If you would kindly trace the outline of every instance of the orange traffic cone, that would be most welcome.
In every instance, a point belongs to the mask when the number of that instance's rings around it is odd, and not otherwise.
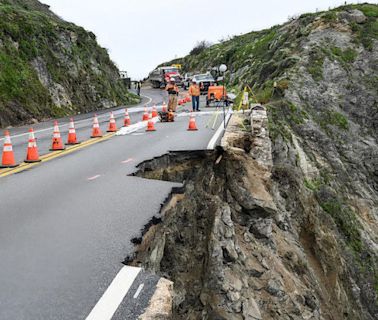
[[[66,145],[75,145],[81,143],[77,141],[76,130],[75,131],[74,121],[72,117],[70,120],[69,128],[68,137]]]
[[[91,138],[98,138],[102,137],[102,133],[99,125],[98,119],[96,114],[95,114],[93,122],[93,126]]]
[[[154,105],[152,109],[152,116],[153,118],[158,116],[158,112],[156,106]]]
[[[116,122],[114,116],[113,111],[112,113],[111,111],[110,116],[109,124],[107,132],[116,132],[117,130]]]
[[[154,124],[154,122],[152,118],[152,112],[149,116],[149,118],[146,131],[148,132],[152,131],[156,131]]]
[[[195,118],[191,112],[189,124],[188,131],[196,131],[198,130],[196,124]]]
[[[32,128],[30,128],[29,131],[29,138],[27,152],[26,160],[23,162],[28,163],[40,162],[38,150],[35,137],[34,134],[34,132]]]
[[[148,121],[149,120],[149,116],[147,111],[147,107],[145,107],[144,110],[142,121]]]
[[[2,162],[0,168],[11,168],[19,166],[17,165],[15,161],[14,154],[11,141],[10,134],[8,130],[6,130],[4,134],[5,136],[3,150],[2,158]]]
[[[167,112],[167,106],[164,100],[162,107],[162,112]]]
[[[131,121],[129,116],[128,109],[125,109],[125,114],[124,123],[124,127],[127,127],[131,125]]]
[[[56,120],[54,123],[54,129],[52,141],[52,145],[50,151],[58,151],[63,150],[65,149],[63,145],[62,139],[61,137],[59,128],[58,123]]]

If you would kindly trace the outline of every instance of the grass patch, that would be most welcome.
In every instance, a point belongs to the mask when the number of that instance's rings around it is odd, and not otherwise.
[[[344,63],[353,63],[355,60],[357,56],[357,52],[354,49],[350,48],[343,50],[341,48],[337,47],[333,47],[332,46],[331,51],[336,58],[340,61]]]
[[[354,212],[348,207],[341,204],[336,198],[331,200],[327,201],[320,204],[323,210],[331,216],[335,222],[340,232],[344,235],[346,242],[351,249],[358,254],[362,252],[363,245],[360,232],[360,225],[356,217]]]

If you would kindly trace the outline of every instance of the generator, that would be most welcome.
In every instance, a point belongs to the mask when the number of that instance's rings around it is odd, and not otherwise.
[[[173,112],[171,111],[165,112],[162,111],[158,112],[158,113],[160,121],[161,122],[174,122],[174,118],[175,116]]]

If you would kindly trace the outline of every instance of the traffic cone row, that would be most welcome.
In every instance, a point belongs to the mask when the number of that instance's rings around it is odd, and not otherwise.
[[[18,166],[18,164],[16,164],[13,150],[9,131],[7,129],[4,134],[4,144],[3,148],[2,161],[0,165],[0,168],[12,168]],[[30,163],[40,162],[37,144],[33,129],[29,128],[29,135],[27,151],[25,162]],[[51,148],[50,151],[58,151],[66,149],[63,144],[57,120],[54,123],[54,129]],[[147,112],[147,108],[145,108],[143,119],[147,118],[148,119],[142,121],[148,121],[146,131],[151,132],[156,131],[154,119],[158,114],[155,105],[149,115]],[[77,138],[73,119],[71,118],[70,120],[67,145],[72,145],[79,144]],[[96,113],[93,120],[93,125],[91,138],[98,138],[103,136],[100,128],[98,119]],[[191,113],[189,122],[188,131],[194,131],[198,130],[194,115]],[[113,113],[111,113],[108,129],[108,132],[115,132],[117,128]],[[128,127],[131,123],[127,108],[125,110],[124,127]],[[163,104],[163,113],[167,108],[165,102]]]

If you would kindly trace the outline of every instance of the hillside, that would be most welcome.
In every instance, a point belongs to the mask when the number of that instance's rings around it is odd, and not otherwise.
[[[66,22],[50,11],[48,7],[35,0],[0,0],[0,127],[38,121],[46,118],[57,117],[111,107],[124,103],[137,102],[136,98],[127,92],[127,88],[120,82],[117,68],[110,59],[106,49],[102,48],[97,44],[95,35],[71,23]]]
[[[224,62],[230,67],[226,75],[228,88],[239,91],[247,84],[252,88],[257,100],[266,106],[268,113],[268,126],[251,136],[243,128],[248,128],[247,118],[240,124],[233,115],[233,128],[242,132],[232,133],[234,148],[226,150],[219,165],[214,165],[216,159],[196,160],[189,166],[194,172],[183,174],[181,160],[171,161],[173,167],[163,170],[162,176],[172,174],[172,181],[181,181],[176,177],[185,176],[188,196],[174,209],[169,210],[163,218],[163,225],[147,251],[154,253],[147,257],[137,257],[149,267],[173,280],[175,285],[174,305],[177,319],[378,319],[378,32],[378,5],[360,4],[340,7],[329,11],[303,15],[282,25],[236,37],[208,48],[199,53],[169,62],[183,64],[184,71],[205,71]],[[148,165],[144,177],[158,176]]]

